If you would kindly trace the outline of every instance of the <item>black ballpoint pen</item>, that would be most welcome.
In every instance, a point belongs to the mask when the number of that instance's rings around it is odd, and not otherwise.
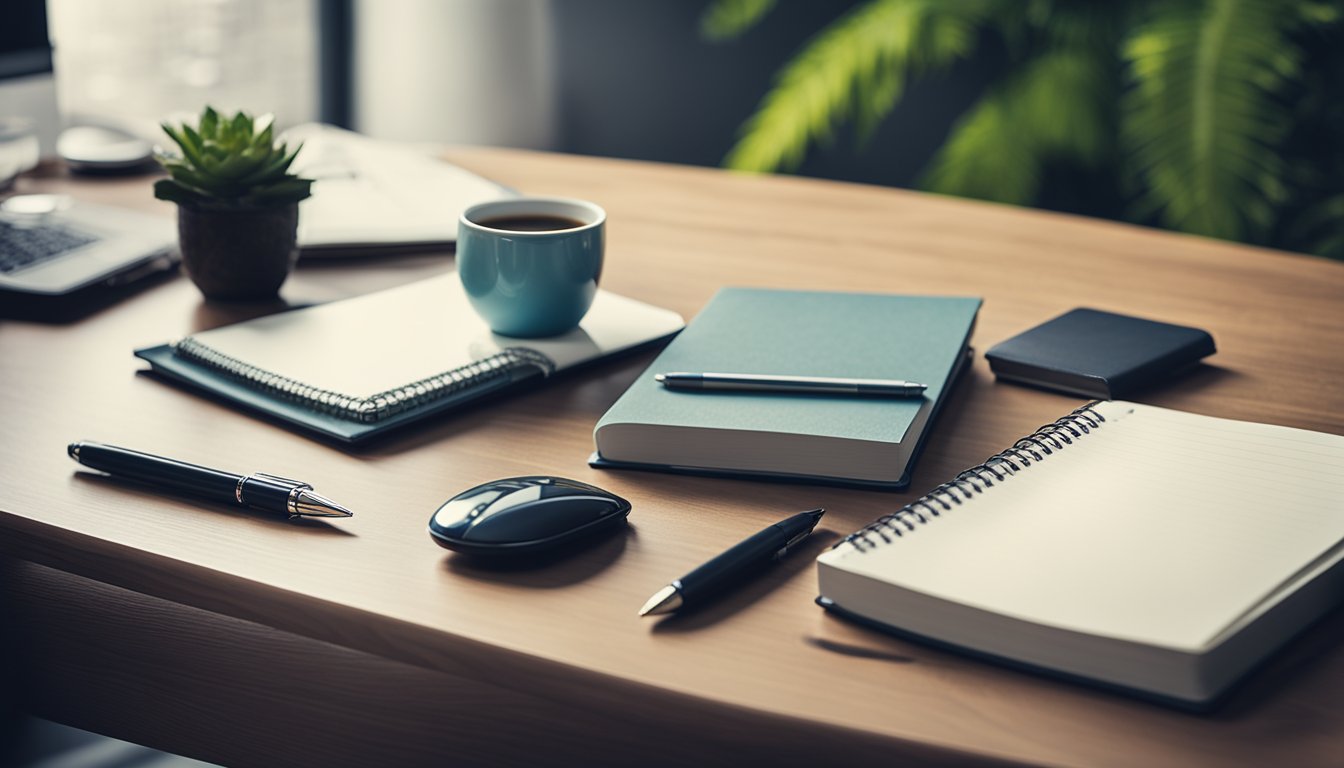
[[[824,509],[817,509],[800,513],[769,527],[745,540],[665,587],[651,597],[639,612],[640,616],[670,613],[692,607],[713,597],[744,577],[785,556],[794,547],[810,535],[824,513]]]
[[[288,515],[292,519],[298,517],[351,517],[352,512],[314,492],[310,484],[261,473],[239,475],[114,446],[85,441],[69,444],[68,454],[82,465],[118,476],[206,498]]]
[[[695,391],[726,391],[845,395],[910,398],[922,396],[928,385],[902,380],[824,377],[712,372],[667,372],[655,374],[655,379],[667,389]]]

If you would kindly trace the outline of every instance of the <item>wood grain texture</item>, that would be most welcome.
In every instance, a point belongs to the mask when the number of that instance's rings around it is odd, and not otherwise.
[[[1344,623],[1337,612],[1257,671],[1218,713],[1198,717],[972,661],[860,629],[829,617],[814,605],[816,570],[808,556],[1083,401],[993,381],[982,356],[953,394],[905,494],[590,470],[591,427],[653,356],[616,360],[351,452],[318,443],[139,375],[130,349],[279,308],[208,305],[180,278],[72,325],[0,324],[0,387],[8,394],[0,452],[0,552],[217,617],[221,634],[235,622],[359,656],[371,677],[386,663],[496,696],[499,689],[588,713],[633,712],[612,755],[670,722],[679,739],[701,739],[717,755],[795,726],[812,735],[845,733],[858,762],[957,757],[1043,764],[1325,764],[1338,759],[1344,722]],[[1315,259],[1103,222],[865,186],[519,151],[463,148],[449,154],[463,166],[530,193],[585,197],[610,213],[605,288],[693,316],[721,285],[982,296],[985,301],[973,342],[979,350],[1077,305],[1119,311],[1207,328],[1220,352],[1191,376],[1135,397],[1145,403],[1344,434],[1344,266]],[[526,570],[487,569],[445,554],[424,533],[429,514],[448,496],[487,479],[537,473],[562,475],[606,487],[634,502],[630,529],[588,550]],[[343,523],[296,525],[156,494],[78,470],[63,452],[76,439],[94,439],[225,468],[301,477],[358,514]],[[635,611],[656,588],[772,521],[816,505],[830,510],[809,550],[704,613],[657,623],[636,619]],[[450,270],[451,256],[430,255],[301,265],[283,292],[289,305],[330,300]],[[83,197],[159,210],[145,183],[55,179],[24,179],[25,189],[65,189]],[[284,662],[234,665],[235,644],[218,643],[203,656],[229,668],[239,690],[264,690]],[[313,697],[355,708],[363,693],[353,681]],[[382,724],[360,736],[376,745],[404,733]],[[24,617],[48,629],[62,625],[59,615],[30,610]],[[285,733],[282,724],[257,716],[257,738]],[[253,762],[212,745],[203,753],[225,762]],[[143,643],[165,643],[153,621],[144,622]],[[592,719],[576,718],[574,728],[601,736]],[[32,592],[6,581],[17,599]]]

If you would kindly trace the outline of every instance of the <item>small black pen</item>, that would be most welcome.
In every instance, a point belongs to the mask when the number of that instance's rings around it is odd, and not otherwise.
[[[352,512],[313,491],[310,484],[261,473],[239,475],[114,446],[85,441],[69,444],[68,454],[82,465],[114,475],[210,499],[287,515],[292,519],[299,517],[351,517]]]
[[[824,514],[824,509],[817,509],[800,513],[769,527],[738,544],[663,588],[651,597],[639,612],[640,616],[663,614],[691,608],[714,597],[744,577],[787,555],[790,550],[809,536]]]

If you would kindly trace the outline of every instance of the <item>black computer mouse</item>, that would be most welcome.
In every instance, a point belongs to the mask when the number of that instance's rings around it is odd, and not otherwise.
[[[569,479],[544,476],[529,476],[503,479],[476,486],[449,499],[430,518],[428,529],[435,542],[453,551],[482,556],[533,554],[562,547],[624,524],[631,509],[629,502],[597,487]]]

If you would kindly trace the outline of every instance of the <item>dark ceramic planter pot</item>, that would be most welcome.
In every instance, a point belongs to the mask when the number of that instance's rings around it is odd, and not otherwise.
[[[179,205],[178,212],[179,242],[184,269],[207,299],[241,301],[261,301],[275,298],[298,257],[296,241],[298,217],[298,203],[274,208],[235,211],[205,210]]]

